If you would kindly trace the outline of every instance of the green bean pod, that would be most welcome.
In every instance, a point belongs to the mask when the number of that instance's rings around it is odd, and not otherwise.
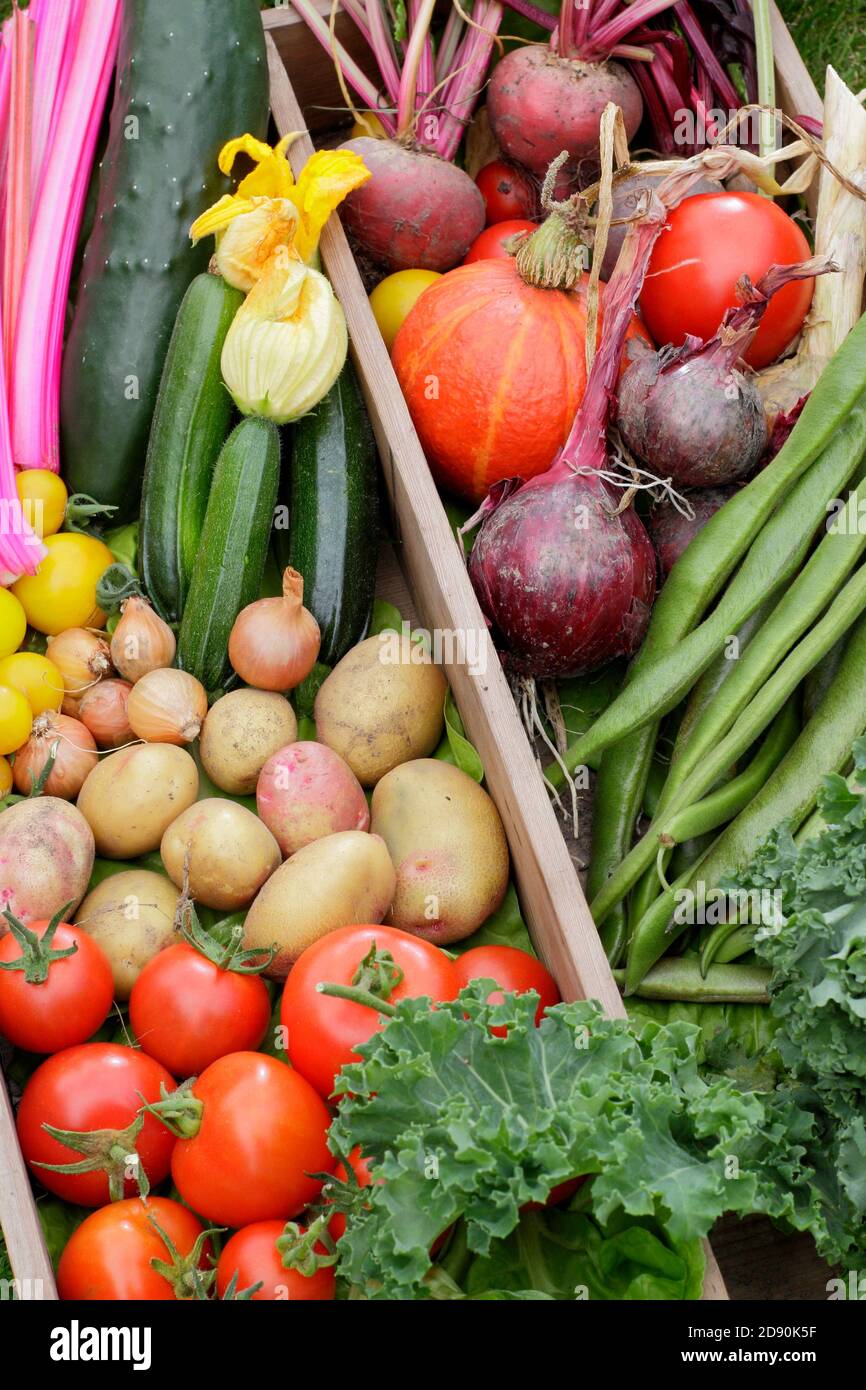
[[[854,740],[866,729],[866,620],[862,616],[851,634],[840,668],[821,706],[753,801],[721,834],[697,871],[685,876],[659,897],[632,935],[626,971],[626,993],[633,992],[670,943],[674,935],[688,924],[669,924],[683,888],[694,895],[700,882],[706,891],[717,886],[721,879],[749,861],[772,828],[786,822],[795,832],[813,809],[824,775],[845,766]],[[824,651],[829,650],[840,633],[834,630],[833,613],[846,591],[800,647],[805,647],[824,626]],[[861,604],[866,604],[866,570],[861,569],[845,588],[847,592],[859,587]],[[731,742],[738,726],[750,722],[748,709],[724,742]],[[795,653],[780,668],[794,664]]]
[[[813,468],[805,471],[760,531],[719,603],[703,622],[657,660],[643,659],[650,646],[647,639],[641,653],[641,665],[616,699],[585,734],[569,747],[563,761],[570,771],[604,751],[608,746],[672,709],[686,695],[734,631],[799,570],[829,501],[838,496],[860,463],[866,444],[866,395],[857,402]],[[723,542],[716,523],[737,530],[736,516],[729,512],[766,478],[784,454],[796,432],[796,427],[774,462],[715,514],[686,550],[660,593],[660,604],[670,589],[679,589],[674,582],[679,566],[697,549],[713,575],[712,546]],[[555,788],[565,779],[561,768],[552,764],[545,773]],[[704,608],[717,590],[706,580]],[[710,534],[709,552],[705,539]]]
[[[700,957],[700,973],[705,977],[713,964],[729,964],[753,948],[755,927],[734,921],[719,924],[710,933],[703,945]]]
[[[767,967],[755,965],[713,965],[703,977],[698,962],[693,955],[662,960],[648,972],[636,990],[630,991],[634,996],[649,1000],[706,1004],[715,1003],[739,1003],[764,1004],[769,1002],[768,989],[772,971]],[[617,971],[614,976],[621,985],[624,981],[624,972]]]

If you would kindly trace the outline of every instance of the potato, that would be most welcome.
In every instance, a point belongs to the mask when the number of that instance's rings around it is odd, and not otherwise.
[[[316,840],[293,855],[266,881],[245,918],[244,945],[250,949],[264,949],[277,945],[277,952],[267,974],[282,980],[303,950],[328,932],[352,923],[377,924],[382,921],[394,895],[395,872],[383,840],[366,832],[344,831]]]
[[[77,805],[92,829],[98,853],[109,858],[132,859],[157,849],[168,825],[197,798],[199,773],[191,754],[173,745],[154,743],[131,746],[106,757],[88,776],[79,794]]]
[[[254,793],[259,775],[264,764],[274,753],[297,738],[297,721],[292,707],[283,695],[266,691],[244,688],[232,691],[216,701],[207,714],[200,737],[200,754],[203,767],[211,781],[222,790],[233,795],[248,795]]]
[[[467,938],[500,906],[508,885],[509,859],[506,839],[500,816],[491,798],[472,778],[451,764],[433,758],[405,763],[382,778],[373,793],[371,831],[383,837],[396,869],[397,887],[387,922],[441,946]]]
[[[369,827],[369,810],[364,792],[353,772],[340,756],[322,743],[301,741],[291,743],[270,757],[262,769],[256,792],[258,814],[275,837],[284,856],[288,857],[314,840],[345,830],[366,831]]]
[[[128,999],[136,979],[146,964],[164,948],[180,938],[175,935],[175,915],[180,895],[174,885],[163,874],[145,870],[130,870],[114,874],[104,880],[85,897],[75,917],[75,922],[97,941],[109,959],[114,977],[116,997],[120,1000]]]
[[[171,879],[179,887],[183,887],[185,863],[188,859],[189,893],[194,900],[206,906],[232,912],[247,905],[282,861],[279,845],[267,827],[247,808],[227,799],[213,798],[198,802],[184,811],[165,831],[160,846],[161,857]]]
[[[7,907],[23,922],[50,918],[68,903],[70,915],[84,896],[92,872],[95,854],[94,835],[85,817],[70,803],[57,797],[41,796],[16,803],[0,814],[0,914]],[[6,922],[0,915],[0,937],[9,930]]]
[[[441,738],[444,723],[445,677],[419,644],[400,640],[395,634],[386,633],[366,639],[346,654],[324,681],[316,697],[314,709],[318,740],[333,749],[344,759],[363,786],[372,787],[395,766],[431,753]]]

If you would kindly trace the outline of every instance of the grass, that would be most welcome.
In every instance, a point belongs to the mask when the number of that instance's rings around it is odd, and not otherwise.
[[[826,65],[831,64],[855,93],[866,87],[866,0],[777,0],[780,9],[818,89],[823,92]]]

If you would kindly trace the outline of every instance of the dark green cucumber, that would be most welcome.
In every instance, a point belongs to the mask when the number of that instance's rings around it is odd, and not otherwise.
[[[229,634],[240,609],[258,598],[271,533],[278,490],[280,461],[279,434],[273,422],[250,416],[237,425],[222,448],[215,467],[198,556],[179,632],[177,652],[177,665],[197,677],[209,692],[221,688],[230,671],[227,654]]]
[[[141,573],[151,600],[164,619],[171,622],[180,620],[196,562],[215,464],[229,429],[233,402],[221,378],[220,359],[225,335],[244,296],[218,276],[203,273],[190,284],[177,315],[165,363],[148,444],[142,496],[140,546]]]
[[[231,188],[231,181],[218,172],[217,157],[223,142],[247,131],[263,139],[267,132],[268,90],[265,48],[257,0],[125,0],[108,142],[100,168],[94,228],[87,242],[63,364],[61,404],[61,439],[64,473],[71,492],[83,492],[117,508],[118,523],[136,515],[149,431],[168,342],[183,294],[194,276],[205,270],[213,245],[209,238],[193,249],[188,239],[191,222]]]
[[[353,367],[348,361],[337,382],[316,409],[294,425],[289,501],[290,531],[275,531],[279,560],[294,567],[304,578],[304,603],[319,622],[322,638],[319,660],[332,666],[367,633],[374,595],[378,546],[377,525],[377,467],[373,435]]]

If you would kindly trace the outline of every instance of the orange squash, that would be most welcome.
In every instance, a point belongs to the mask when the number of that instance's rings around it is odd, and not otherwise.
[[[513,259],[491,259],[455,268],[421,295],[397,334],[392,353],[392,362],[437,484],[471,501],[479,502],[496,481],[515,476],[530,477],[546,470],[566,439],[585,390],[586,274],[572,290],[536,288],[523,280]],[[628,336],[649,337],[636,317]],[[603,293],[601,286],[599,324],[601,328]]]

